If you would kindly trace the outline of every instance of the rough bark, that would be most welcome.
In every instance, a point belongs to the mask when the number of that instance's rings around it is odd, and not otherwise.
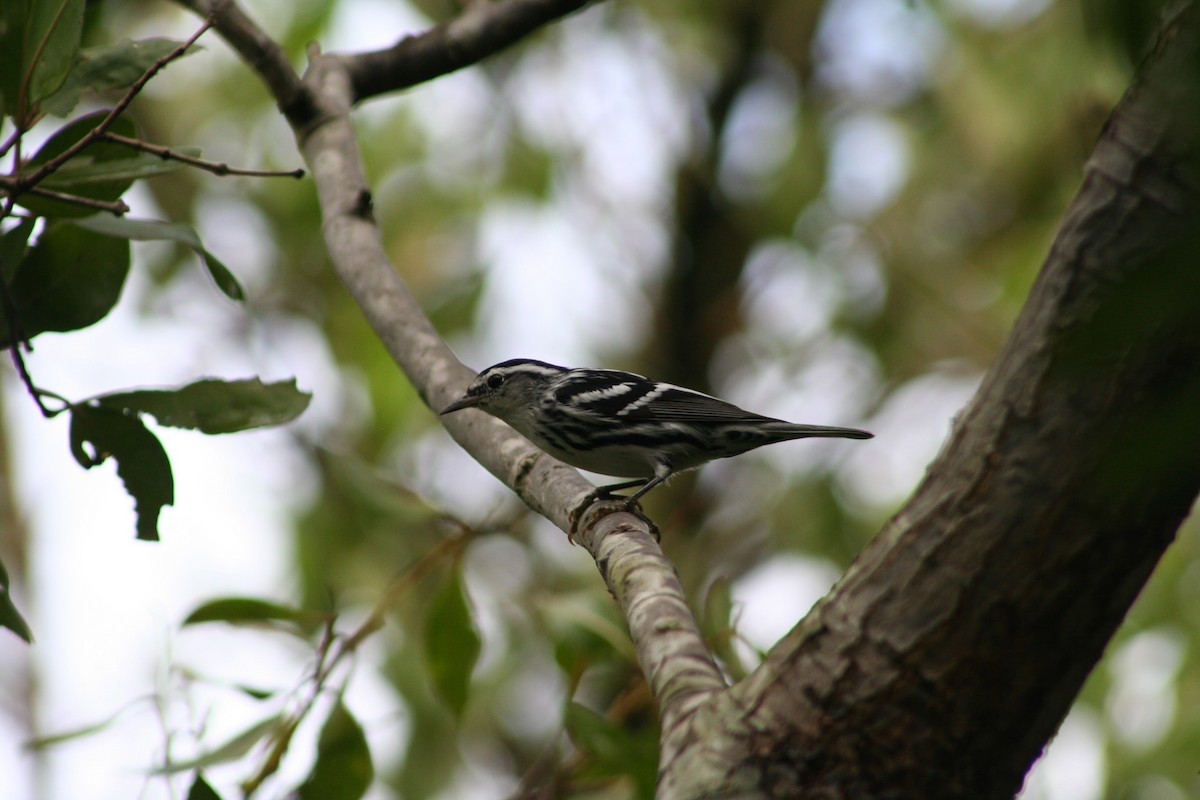
[[[1188,510],[1200,483],[1200,234],[1200,8],[1189,2],[1169,26],[1104,132],[1088,172],[1013,334],[912,501],[871,544],[828,597],[775,648],[761,669],[729,690],[703,648],[670,568],[640,522],[625,513],[591,519],[580,535],[626,614],[644,668],[663,715],[659,797],[997,798],[1010,796],[1062,717]],[[358,73],[366,62],[350,56],[318,57],[303,81],[293,78],[279,52],[228,0],[184,0],[203,13],[215,12],[216,26],[262,75],[291,121],[320,192],[326,239],[335,268],[400,366],[430,405],[443,404],[459,391],[470,372],[454,359],[387,261],[381,247],[348,114],[355,101],[382,88],[410,85],[438,71],[433,60],[375,85]],[[477,414],[449,421],[451,435],[533,507],[566,530],[587,483],[500,424]],[[454,36],[422,40],[449,70],[500,47],[492,37],[467,38],[480,46],[466,54],[452,50]],[[578,3],[489,3],[490,13],[511,13],[513,38],[530,28],[514,22],[535,7],[553,17]]]
[[[759,671],[691,719],[706,747],[677,760],[660,790],[660,797],[1010,798],[1062,718],[1183,520],[1200,487],[1200,131],[1200,7],[1193,3],[1172,19],[1102,134],[1075,199],[1011,336],[917,492],[816,609],[775,648]],[[700,763],[708,770],[707,783],[693,781]]]

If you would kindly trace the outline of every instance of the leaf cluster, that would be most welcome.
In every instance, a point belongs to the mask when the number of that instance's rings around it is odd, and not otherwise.
[[[110,392],[83,399],[69,399],[36,383],[26,359],[39,335],[80,331],[103,320],[117,306],[131,268],[131,241],[171,241],[194,252],[219,291],[229,300],[242,301],[246,295],[239,281],[188,224],[126,217],[128,207],[122,199],[134,184],[190,165],[211,168],[194,148],[161,149],[139,140],[135,120],[125,111],[152,76],[189,51],[207,23],[187,42],[158,38],[81,47],[86,4],[81,0],[13,0],[0,6],[0,128],[11,132],[0,146],[0,158],[8,157],[10,169],[0,176],[0,347],[9,350],[26,389],[47,418],[65,413],[70,417],[70,449],[79,465],[89,469],[112,459],[136,507],[137,538],[158,540],[160,510],[175,499],[170,458],[146,420],[210,434],[227,433],[288,422],[303,412],[310,398],[292,380],[266,383],[256,378],[230,381],[207,377],[177,388]],[[32,636],[11,598],[8,579],[0,565],[0,624],[28,641]],[[85,98],[119,98],[111,108],[75,113]],[[36,136],[44,141],[30,156],[27,141]]]

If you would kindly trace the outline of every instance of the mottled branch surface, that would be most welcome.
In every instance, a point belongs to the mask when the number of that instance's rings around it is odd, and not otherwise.
[[[334,268],[386,349],[429,407],[437,411],[459,396],[474,374],[455,357],[414,298],[383,249],[350,112],[361,96],[362,62],[357,56],[312,54],[312,64],[302,79],[285,76],[281,52],[245,13],[230,0],[189,0],[189,6],[212,17],[216,28],[254,68],[266,65],[264,81],[288,116],[317,188],[326,245]],[[639,659],[664,721],[674,730],[700,699],[726,685],[704,644],[672,565],[666,560],[644,521],[629,513],[590,513],[576,531],[579,542],[589,550],[626,617]],[[482,465],[510,487],[533,509],[567,532],[573,531],[573,515],[593,487],[579,473],[546,455],[498,420],[473,410],[443,419],[449,433]],[[579,7],[584,3],[509,0],[471,5],[461,18],[414,40],[400,42],[401,60],[377,61],[374,68],[408,85],[481,59],[545,22]],[[422,58],[406,63],[409,46],[421,48]]]
[[[1015,330],[912,500],[865,551],[830,595],[774,649],[760,670],[692,720],[709,746],[677,761],[669,775],[668,797],[757,796],[780,798],[1009,798],[1016,793],[1028,768],[1054,731],[1186,515],[1200,487],[1200,123],[1200,7],[1193,3],[1172,21],[1108,123]],[[703,786],[690,779],[705,768],[711,773]]]

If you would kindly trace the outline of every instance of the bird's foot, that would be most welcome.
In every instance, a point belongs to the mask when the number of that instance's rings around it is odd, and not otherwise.
[[[614,494],[605,487],[601,487],[588,493],[569,515],[570,527],[568,534],[568,542],[573,544],[575,535],[584,523],[593,524],[601,518],[613,513],[626,512],[632,514],[645,523],[657,542],[662,540],[659,528],[646,514],[636,499]]]

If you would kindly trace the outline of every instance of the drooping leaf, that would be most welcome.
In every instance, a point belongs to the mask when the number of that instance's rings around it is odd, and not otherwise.
[[[361,726],[338,698],[323,726],[318,740],[316,760],[311,771],[296,793],[297,800],[326,800],[331,797],[340,800],[357,800],[365,794],[374,777],[374,768],[369,748]]]
[[[202,769],[239,758],[246,754],[262,739],[278,730],[282,724],[281,716],[277,714],[270,716],[251,726],[216,748],[189,759],[169,762],[160,767],[150,770],[152,774],[169,774]]]
[[[185,224],[114,216],[110,214],[99,214],[78,220],[74,224],[92,231],[106,235],[139,241],[158,240],[174,241],[192,248],[200,258],[219,289],[230,298],[237,301],[244,301],[244,291],[237,279],[219,259],[206,249],[194,228]]]
[[[175,50],[182,42],[165,38],[148,38],[135,41],[126,39],[116,43],[87,48],[80,51],[74,64],[61,87],[41,104],[43,113],[64,117],[74,108],[84,91],[101,92],[118,89],[128,89],[157,61]],[[188,54],[201,48],[195,46],[188,50]]]
[[[72,453],[81,465],[89,469],[111,457],[116,460],[118,474],[135,503],[137,538],[147,540],[159,540],[157,522],[162,506],[173,504],[173,478],[169,459],[160,442],[135,415],[84,404],[71,406],[70,440]]]
[[[220,622],[236,625],[269,625],[273,623],[286,623],[299,627],[303,632],[310,634],[326,625],[331,617],[328,613],[300,609],[261,599],[245,597],[227,597],[206,602],[194,609],[183,621],[184,626],[203,623]]]
[[[99,733],[105,730],[115,722],[129,708],[127,707],[119,710],[105,718],[96,722],[65,730],[31,739],[25,743],[25,747],[30,750],[39,750]]]
[[[481,641],[470,612],[468,601],[461,577],[461,569],[456,565],[434,600],[425,624],[425,654],[435,693],[446,703],[456,716],[461,716],[469,697],[470,679],[481,649]]]
[[[230,381],[203,379],[178,389],[129,391],[98,396],[95,400],[102,408],[123,409],[152,415],[159,424],[197,430],[209,434],[228,433],[289,422],[303,412],[312,396],[297,389],[294,380],[264,384],[257,378]]]
[[[74,157],[57,172],[46,178],[42,186],[95,200],[110,202],[120,198],[137,177],[145,177],[137,165],[144,157],[159,163],[161,159],[149,156],[131,157],[129,148],[107,141],[94,141]],[[107,115],[107,111],[101,110],[77,118],[58,129],[37,152],[24,171],[28,174],[62,154],[89,135]],[[21,196],[19,204],[35,213],[50,217],[80,217],[94,215],[95,209],[27,193]],[[124,116],[114,121],[108,130],[132,138],[136,133],[134,124]],[[146,164],[144,169],[153,172],[150,165]],[[107,162],[119,162],[114,167]]]
[[[32,633],[28,625],[14,604],[11,597],[9,576],[2,562],[0,562],[0,627],[7,628],[27,643],[32,643]]]
[[[204,778],[200,772],[197,772],[187,794],[186,800],[221,800],[220,796]]]
[[[18,266],[10,287],[20,329],[25,337],[30,338],[46,331],[70,331],[90,326],[106,316],[118,301],[129,267],[129,247],[126,241],[102,236],[68,225],[53,225],[48,228]],[[0,306],[0,346],[10,346],[9,326],[4,310]]]

